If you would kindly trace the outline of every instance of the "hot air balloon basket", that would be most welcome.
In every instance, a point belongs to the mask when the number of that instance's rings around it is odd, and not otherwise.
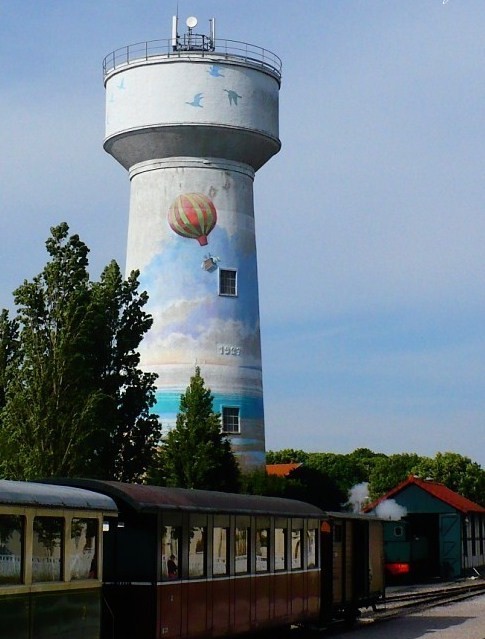
[[[211,257],[203,260],[202,264],[202,268],[206,271],[208,272],[212,272],[217,269],[217,264],[215,260]]]

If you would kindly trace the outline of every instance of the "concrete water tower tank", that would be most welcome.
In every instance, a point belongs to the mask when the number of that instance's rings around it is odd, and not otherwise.
[[[106,130],[104,148],[129,171],[131,187],[126,272],[139,268],[141,287],[151,297],[147,308],[155,320],[140,349],[142,368],[158,373],[156,411],[165,429],[174,425],[180,401],[197,364],[206,383],[214,395],[214,410],[222,414],[222,426],[243,469],[257,469],[264,465],[265,443],[257,265],[253,194],[254,173],[281,148],[278,133],[278,97],[281,75],[281,60],[261,47],[215,37],[215,20],[210,20],[210,36],[195,34],[196,18],[190,17],[185,35],[179,36],[175,17],[171,39],[129,45],[108,55],[103,63],[106,94]]]

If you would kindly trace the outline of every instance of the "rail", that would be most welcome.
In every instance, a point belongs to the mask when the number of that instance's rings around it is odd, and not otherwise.
[[[214,54],[228,58],[234,58],[260,66],[271,71],[281,78],[282,62],[277,55],[266,49],[247,43],[232,40],[220,39],[212,40],[206,36],[190,34],[180,37],[175,45],[173,39],[145,41],[133,44],[117,49],[106,56],[103,61],[103,78],[120,67],[154,59],[158,57],[165,58],[185,57],[192,54],[198,56],[209,57]]]

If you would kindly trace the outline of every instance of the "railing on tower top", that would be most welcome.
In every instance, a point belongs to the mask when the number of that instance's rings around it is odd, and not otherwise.
[[[129,45],[118,49],[107,55],[103,62],[103,73],[104,77],[120,67],[159,57],[168,58],[184,57],[190,53],[209,57],[213,54],[240,59],[263,67],[275,73],[279,78],[281,77],[282,61],[277,55],[263,48],[243,42],[221,39],[212,40],[208,36],[193,34],[189,34],[179,38],[175,47],[172,39],[147,41]]]

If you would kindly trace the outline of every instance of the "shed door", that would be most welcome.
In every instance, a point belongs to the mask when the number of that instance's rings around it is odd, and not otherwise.
[[[439,518],[440,520],[440,567],[442,576],[447,579],[457,578],[461,576],[461,541],[460,518],[459,514],[441,514]]]

